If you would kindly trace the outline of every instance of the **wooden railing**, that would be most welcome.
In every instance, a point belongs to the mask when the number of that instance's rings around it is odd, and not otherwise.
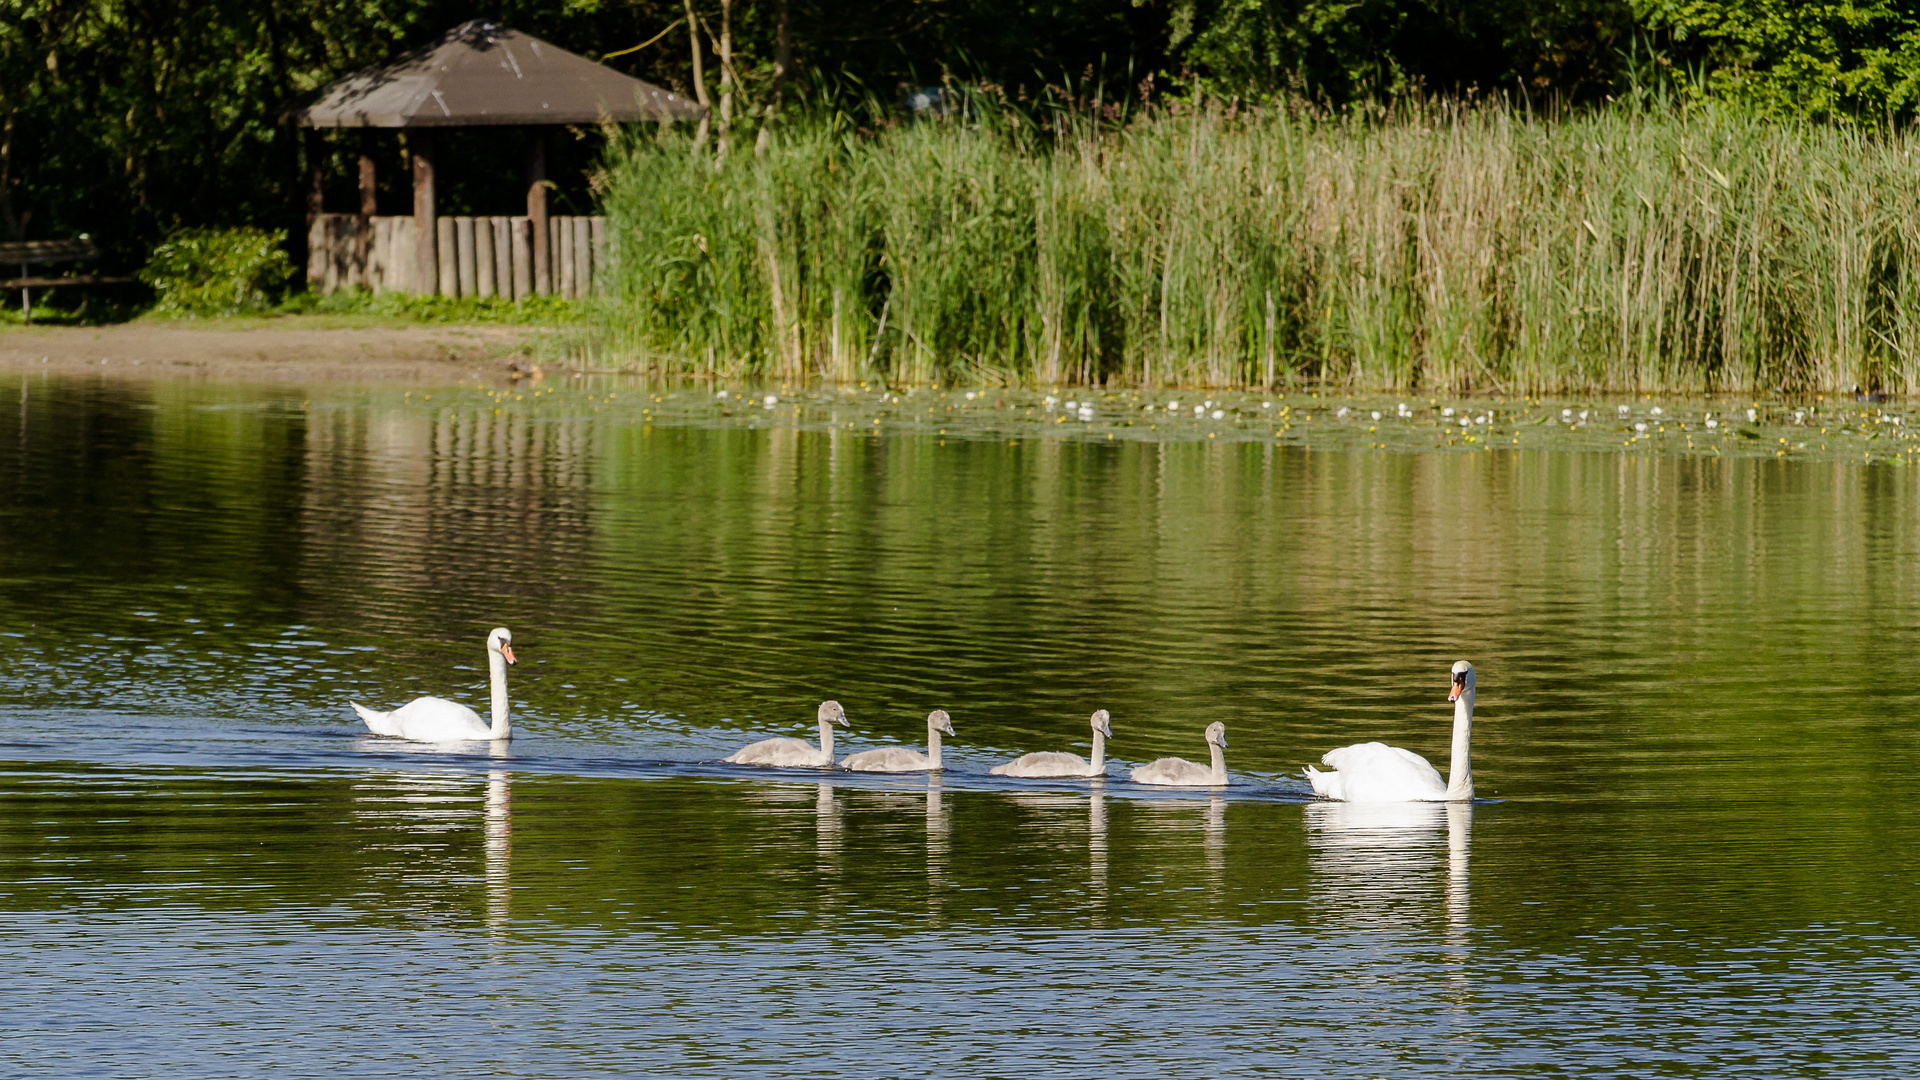
[[[348,214],[318,214],[310,219],[308,285],[322,295],[346,288],[365,287],[377,293],[389,292],[522,299],[533,294],[577,298],[603,293],[610,283],[603,217],[554,216],[549,219],[549,282],[536,280],[530,219],[524,216],[475,217],[451,216],[436,218],[437,281],[422,289],[417,282],[417,243],[412,216],[363,216]]]

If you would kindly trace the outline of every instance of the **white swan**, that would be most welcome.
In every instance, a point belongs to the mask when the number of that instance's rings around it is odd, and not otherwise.
[[[761,766],[807,768],[831,767],[833,763],[833,723],[851,727],[842,707],[837,701],[827,700],[820,705],[817,713],[821,745],[817,748],[803,740],[781,737],[770,738],[745,746],[722,760],[729,763]]]
[[[1472,801],[1474,794],[1470,757],[1471,724],[1475,698],[1475,673],[1471,664],[1463,660],[1452,665],[1449,700],[1455,703],[1451,772],[1446,782],[1426,759],[1410,751],[1373,741],[1334,749],[1324,755],[1321,763],[1337,771],[1323,773],[1309,766],[1304,773],[1318,796],[1350,802]]]
[[[491,725],[484,723],[471,708],[436,696],[420,697],[393,711],[380,713],[350,701],[351,706],[374,734],[425,742],[446,742],[480,740],[509,740],[511,736],[505,667],[516,663],[509,629],[496,627],[487,637],[491,692]]]
[[[1049,751],[1031,753],[989,769],[991,775],[1035,778],[1096,777],[1105,775],[1104,740],[1111,737],[1110,718],[1108,710],[1100,709],[1091,715],[1092,739],[1091,762],[1074,754]]]
[[[1227,744],[1224,723],[1212,722],[1206,729],[1205,734],[1210,753],[1210,767],[1204,767],[1180,758],[1163,758],[1131,770],[1131,778],[1136,783],[1161,786],[1224,786],[1227,782],[1223,751]]]
[[[935,709],[927,718],[929,752],[926,756],[905,747],[879,748],[855,753],[842,760],[841,767],[851,771],[899,773],[942,770],[941,749],[941,735],[954,735],[948,714],[943,710]]]

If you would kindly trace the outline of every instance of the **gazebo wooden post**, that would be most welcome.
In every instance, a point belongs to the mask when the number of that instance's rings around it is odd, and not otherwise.
[[[530,225],[533,268],[533,292],[537,295],[550,295],[553,291],[552,271],[550,254],[547,185],[546,134],[542,127],[530,127],[527,134],[527,213]]]
[[[414,196],[413,221],[416,256],[414,291],[425,296],[438,292],[439,277],[437,254],[437,217],[435,205],[435,168],[433,135],[431,129],[413,128],[408,131],[408,147],[412,163]]]
[[[373,235],[373,219],[377,212],[377,195],[373,131],[362,127],[359,138],[358,180],[359,184],[359,214],[355,224],[354,264],[357,283],[371,288],[373,284],[371,270],[371,254]]]
[[[324,206],[323,140],[319,129],[309,128],[305,131],[303,146],[307,175],[306,212],[306,248],[307,286],[310,290],[319,288],[324,280],[324,264],[321,259],[327,237],[319,222]]]

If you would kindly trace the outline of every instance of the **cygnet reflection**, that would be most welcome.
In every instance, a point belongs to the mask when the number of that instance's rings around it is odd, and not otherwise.
[[[950,845],[950,826],[948,814],[944,803],[941,778],[936,772],[927,775],[927,788],[925,806],[926,838],[926,867],[930,912],[936,926],[939,922],[947,882]]]
[[[815,804],[816,828],[816,854],[821,871],[838,871],[841,851],[841,813],[832,783],[820,782],[818,786]]]
[[[1084,808],[1087,816],[1088,883],[1086,892],[1093,926],[1104,926],[1104,914],[1108,897],[1108,807],[1101,780],[1094,780],[1092,794],[1085,796],[1070,794],[1014,794],[1006,796],[1010,804],[1063,820]]]
[[[1192,859],[1195,832],[1200,833],[1198,847],[1206,867],[1206,891],[1209,899],[1219,900],[1225,887],[1226,849],[1226,799],[1215,794],[1202,802],[1195,799],[1144,800],[1134,804],[1150,812],[1139,817],[1140,825],[1168,835],[1171,847],[1158,859],[1170,866]]]
[[[1472,806],[1467,803],[1368,803],[1318,802],[1305,806],[1310,876],[1317,909],[1333,922],[1358,929],[1403,929],[1429,925],[1443,909],[1450,924],[1463,925],[1467,917],[1467,872]]]

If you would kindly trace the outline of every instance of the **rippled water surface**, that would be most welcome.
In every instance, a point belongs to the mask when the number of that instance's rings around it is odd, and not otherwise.
[[[0,1066],[7,1074],[906,1076],[1895,1076],[1920,1068],[1916,647],[1920,518],[1902,418],[1877,408],[1790,410],[1610,402],[1453,406],[1286,397],[1201,403],[1100,396],[1091,417],[1036,395],[735,392],[617,382],[431,390],[33,379],[0,386]],[[1371,808],[1313,803],[1297,771],[1332,746],[1379,738],[1447,763],[1447,665],[1463,657],[1477,666],[1476,805]],[[745,770],[718,759],[764,735],[809,736],[824,697],[847,706],[840,750],[923,742],[928,709],[946,708],[956,728],[939,778]],[[423,692],[485,701],[485,632],[514,629],[512,747],[411,745],[367,735],[345,702],[389,708]],[[1028,749],[1084,751],[1092,709],[1113,713],[1106,782],[1004,780],[987,768]],[[1172,754],[1205,761],[1204,726],[1227,724],[1229,786],[1173,793],[1130,785],[1125,767]]]

